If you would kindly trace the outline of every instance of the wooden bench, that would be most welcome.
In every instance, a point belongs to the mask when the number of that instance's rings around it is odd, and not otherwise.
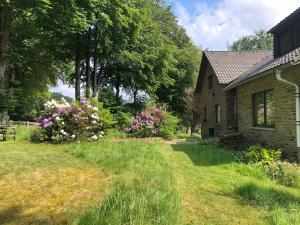
[[[16,127],[13,127],[5,125],[0,125],[0,135],[2,135],[2,141],[6,141],[7,139],[7,135],[11,135],[9,134],[13,135],[14,141],[16,140]]]

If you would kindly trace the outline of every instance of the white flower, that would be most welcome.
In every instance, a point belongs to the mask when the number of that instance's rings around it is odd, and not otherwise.
[[[99,135],[99,138],[103,138],[103,135]]]
[[[98,136],[95,135],[90,138],[93,140],[98,140]]]
[[[97,124],[98,122],[94,120],[92,122],[93,124]]]
[[[74,133],[71,137],[71,138],[75,139],[76,135],[75,137]]]
[[[94,107],[93,109],[94,111],[98,111],[98,107]]]
[[[57,121],[61,121],[61,118],[59,117],[55,117],[56,122]]]
[[[65,125],[65,123],[63,122],[60,124]]]
[[[93,106],[92,105],[88,105],[87,108],[89,109],[93,109]]]
[[[100,119],[99,118],[98,114],[96,113],[95,113],[91,115],[92,118],[96,120]]]
[[[102,131],[99,133],[102,135],[104,135],[104,132]]]
[[[60,131],[63,135],[65,132],[62,128]]]

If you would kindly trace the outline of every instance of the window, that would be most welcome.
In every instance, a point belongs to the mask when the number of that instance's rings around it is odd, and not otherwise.
[[[254,126],[259,127],[275,127],[275,122],[274,117],[275,113],[275,106],[274,99],[273,90],[267,90],[269,91],[264,91],[253,95],[253,102],[254,122]]]
[[[216,121],[217,123],[221,122],[221,112],[220,105],[216,105],[215,108],[216,117]]]
[[[207,120],[207,107],[204,107],[204,117],[203,121],[206,122]]]
[[[213,89],[213,77],[211,74],[208,78],[208,89]]]

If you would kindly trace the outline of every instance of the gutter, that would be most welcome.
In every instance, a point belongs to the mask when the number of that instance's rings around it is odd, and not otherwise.
[[[277,80],[281,82],[294,87],[295,89],[296,110],[296,130],[297,148],[297,152],[298,162],[300,159],[300,89],[299,85],[290,81],[286,80],[282,78],[282,73],[281,75],[282,70],[277,69],[276,72],[276,76]]]

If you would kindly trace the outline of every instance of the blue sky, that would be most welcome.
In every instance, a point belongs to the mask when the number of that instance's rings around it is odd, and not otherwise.
[[[178,18],[178,22],[185,28],[188,34],[192,39],[195,44],[203,49],[216,50],[227,50],[228,45],[241,36],[252,34],[254,30],[268,30],[271,28],[291,13],[297,8],[300,7],[300,0],[165,0],[169,3],[173,5],[173,11]],[[60,92],[71,97],[74,97],[74,89],[60,83],[53,91]]]
[[[228,45],[241,36],[247,35],[253,33],[254,30],[259,30],[261,29],[268,30],[300,6],[300,0],[168,0],[173,4],[175,13],[178,18],[179,22],[187,31],[187,32],[196,44],[204,49],[217,50],[227,50]]]

